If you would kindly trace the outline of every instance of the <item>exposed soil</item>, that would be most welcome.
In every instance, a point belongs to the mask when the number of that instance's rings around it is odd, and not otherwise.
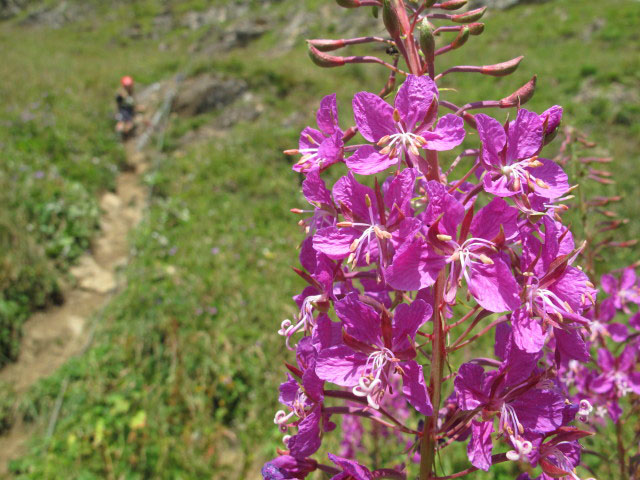
[[[70,270],[76,281],[75,287],[68,287],[64,293],[64,304],[35,314],[24,324],[19,359],[0,371],[0,381],[12,385],[18,395],[23,394],[37,381],[52,374],[70,358],[87,348],[90,337],[89,319],[101,309],[120,286],[121,280],[117,274],[119,269],[127,263],[129,253],[128,233],[141,219],[145,205],[146,193],[140,181],[140,175],[146,167],[143,155],[135,151],[134,141],[130,141],[126,146],[128,162],[132,170],[118,174],[116,191],[103,194],[99,202],[102,210],[101,232],[94,242],[91,251],[80,258],[78,264]],[[32,424],[25,424],[18,420],[9,432],[0,437],[0,475],[7,472],[8,462],[24,453],[26,443],[36,427]]]

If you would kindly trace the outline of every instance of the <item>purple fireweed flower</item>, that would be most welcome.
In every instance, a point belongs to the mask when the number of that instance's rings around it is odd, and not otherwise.
[[[532,234],[524,234],[522,238],[523,248],[522,261],[525,283],[524,299],[526,305],[512,314],[511,321],[514,327],[514,338],[519,347],[525,351],[535,353],[542,349],[550,329],[553,328],[557,350],[561,355],[587,362],[590,358],[588,350],[580,334],[580,326],[589,325],[590,320],[581,313],[593,304],[596,291],[586,275],[578,269],[569,265],[575,255],[572,255],[573,241],[568,244],[562,242],[563,233],[555,222],[545,217],[541,222],[545,230],[540,236],[544,239],[544,244]]]
[[[315,371],[317,352],[311,337],[304,337],[298,344],[296,353],[298,368],[295,373],[302,379],[300,383],[292,376],[288,374],[288,380],[280,385],[280,393],[279,400],[289,411],[279,410],[274,417],[274,422],[279,428],[282,433],[286,433],[290,427],[298,427],[298,433],[293,436],[285,436],[283,440],[289,449],[291,455],[297,458],[303,458],[313,454],[320,447],[322,431],[328,431],[335,427],[329,421],[328,416],[323,413],[323,388],[324,382],[317,377]]]
[[[615,315],[615,310],[604,308],[604,305],[609,298],[600,304],[600,310],[591,309],[584,313],[585,317],[589,318],[591,322],[589,326],[590,332],[589,341],[593,343],[599,339],[602,340],[609,338],[616,342],[623,342],[627,340],[629,336],[629,328],[623,323],[611,321]],[[631,320],[629,325],[633,326]]]
[[[289,455],[281,455],[266,463],[262,468],[262,476],[264,480],[275,480],[304,479],[310,473],[316,470],[318,464],[315,460],[308,458],[301,459],[295,458]]]
[[[334,202],[339,205],[345,221],[319,230],[314,236],[313,245],[316,250],[335,260],[347,259],[347,263],[354,267],[360,265],[367,265],[380,260],[380,254],[384,254],[402,239],[410,230],[417,230],[417,222],[410,218],[404,218],[411,214],[410,201],[413,195],[415,182],[418,174],[414,169],[406,169],[392,180],[382,201],[378,201],[379,197],[374,190],[357,182],[351,173],[337,181],[333,190]]]
[[[590,382],[589,389],[596,393],[616,400],[623,397],[632,392],[640,396],[640,371],[636,371],[636,367],[638,359],[638,351],[631,345],[627,345],[620,356],[616,358],[607,350],[602,348],[598,350],[598,358],[597,363],[600,370],[601,374]]]
[[[299,307],[299,311],[294,321],[287,319],[282,321],[278,334],[285,337],[287,347],[291,349],[290,340],[295,333],[300,332],[311,334],[316,324],[315,312],[328,308],[330,300],[336,297],[333,293],[338,284],[335,277],[340,273],[339,267],[325,255],[308,248],[308,243],[307,247],[302,249],[301,256],[304,265],[310,269],[313,269],[311,275],[304,275],[311,284],[298,295],[293,298]]]
[[[447,302],[454,302],[459,281],[464,277],[469,288],[469,292],[483,308],[493,312],[513,311],[520,306],[519,288],[512,274],[508,257],[499,251],[507,241],[515,241],[518,236],[516,209],[507,205],[502,199],[496,198],[483,208],[474,217],[471,209],[466,215],[463,205],[448,193],[445,186],[432,180],[426,186],[429,199],[429,204],[421,216],[423,223],[430,226],[428,230],[428,241],[418,236],[410,239],[398,249],[389,268],[384,271],[387,283],[396,289],[415,290],[430,286],[446,263],[452,263],[446,297]]]
[[[537,479],[542,480],[563,479],[568,480],[581,480],[577,474],[575,469],[580,462],[581,446],[577,441],[565,441],[557,442],[553,440],[541,444],[536,453],[535,457],[543,472]]]
[[[477,213],[470,222],[472,210],[461,223],[460,234],[456,241],[456,233],[449,228],[440,234],[439,227],[441,223],[437,221],[429,230],[429,238],[437,250],[448,256],[446,261],[452,264],[448,287],[447,300],[453,301],[461,278],[465,279],[470,293],[482,307],[491,312],[513,311],[520,306],[520,289],[511,271],[509,257],[500,251],[505,249],[505,244],[514,242],[518,237],[517,222],[517,210],[509,206],[501,198],[495,198]]]
[[[302,154],[302,158],[293,166],[293,170],[300,172],[306,172],[317,168],[323,169],[343,159],[343,131],[339,128],[336,95],[332,94],[323,98],[316,116],[317,123],[319,130],[308,126],[300,133],[299,146],[298,150],[287,151],[287,153],[297,153]]]
[[[480,419],[473,420],[471,427],[471,441],[468,447],[468,456],[473,465],[484,470],[489,470],[492,450],[493,416],[498,416],[498,431],[509,440],[514,449],[510,452],[511,459],[522,459],[532,451],[532,440],[535,436],[553,431],[563,424],[565,404],[563,398],[543,371],[537,371],[536,363],[539,355],[529,354],[518,349],[511,337],[496,342],[496,350],[506,357],[498,370],[487,373],[481,365],[468,362],[462,365],[454,382],[456,401],[460,410],[481,412]]]
[[[623,270],[619,281],[614,275],[606,274],[601,277],[602,290],[611,296],[603,301],[603,308],[610,309],[621,310],[628,314],[630,311],[628,307],[629,303],[640,305],[640,281],[637,277],[634,269],[630,267]]]
[[[415,361],[416,352],[413,344],[417,331],[431,316],[431,307],[422,300],[414,300],[411,305],[403,304],[398,305],[391,320],[388,313],[379,314],[371,307],[361,302],[356,294],[351,294],[334,304],[336,313],[341,320],[344,331],[344,343],[320,351],[316,366],[316,373],[322,379],[346,387],[350,387],[355,395],[367,398],[369,405],[377,410],[386,390],[392,374],[397,373],[402,377],[402,390],[408,402],[424,415],[432,415],[432,408],[424,381],[422,366]]]
[[[432,128],[437,116],[438,89],[432,79],[427,76],[418,76],[410,75],[399,89],[393,108],[377,95],[367,92],[356,93],[353,100],[354,117],[359,131],[366,140],[377,145],[366,145],[361,147],[350,157],[346,159],[347,166],[355,173],[367,175],[378,173],[400,162],[404,156],[405,161],[409,167],[414,167],[422,149],[443,151],[452,149],[463,141],[465,135],[463,119],[450,113],[440,118],[434,130]]]
[[[551,199],[560,197],[568,191],[569,187],[566,174],[554,161],[537,157],[543,145],[545,130],[545,122],[549,115],[538,115],[525,109],[520,109],[516,119],[503,127],[498,121],[484,114],[479,114],[475,116],[482,147],[481,163],[486,171],[483,178],[484,189],[488,192],[499,197],[507,197],[522,193],[527,194],[532,192],[542,197]]]

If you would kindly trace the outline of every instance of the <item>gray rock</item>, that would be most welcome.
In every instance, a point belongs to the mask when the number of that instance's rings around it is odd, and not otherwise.
[[[8,19],[18,14],[25,8],[26,4],[26,0],[0,0],[0,20]]]
[[[227,29],[220,35],[219,42],[223,49],[228,49],[240,47],[244,47],[267,32],[268,28],[268,23],[264,18],[259,18],[253,21],[249,20],[244,20]]]
[[[173,104],[173,111],[184,116],[191,116],[221,108],[231,103],[247,91],[248,87],[247,83],[243,80],[223,77],[211,74],[203,74],[198,76],[184,80],[176,97]]]
[[[93,11],[93,7],[88,3],[70,2],[65,0],[55,5],[46,5],[28,14],[21,24],[26,25],[41,25],[53,28],[60,28],[69,23],[80,20]],[[25,7],[27,2],[23,2]]]

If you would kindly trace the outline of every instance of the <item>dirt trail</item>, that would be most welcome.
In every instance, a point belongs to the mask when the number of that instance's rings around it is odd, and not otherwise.
[[[52,374],[70,358],[84,350],[90,340],[89,319],[102,308],[120,285],[122,279],[117,276],[118,269],[127,263],[129,252],[128,233],[141,219],[145,205],[146,193],[139,178],[146,167],[144,156],[135,150],[134,141],[129,141],[126,146],[128,164],[132,169],[118,174],[116,191],[103,194],[99,202],[102,210],[101,232],[94,242],[90,253],[84,254],[70,271],[78,283],[64,292],[65,301],[63,305],[34,314],[23,326],[23,337],[18,360],[0,371],[0,381],[12,385],[18,395],[23,394],[37,381]],[[0,436],[0,475],[6,473],[9,461],[20,456],[24,451],[26,443],[36,426],[18,421],[7,434]]]

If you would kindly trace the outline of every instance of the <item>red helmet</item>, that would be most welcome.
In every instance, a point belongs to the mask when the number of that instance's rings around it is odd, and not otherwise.
[[[121,79],[121,85],[124,87],[129,87],[133,86],[134,82],[132,77],[130,76],[123,76]]]

